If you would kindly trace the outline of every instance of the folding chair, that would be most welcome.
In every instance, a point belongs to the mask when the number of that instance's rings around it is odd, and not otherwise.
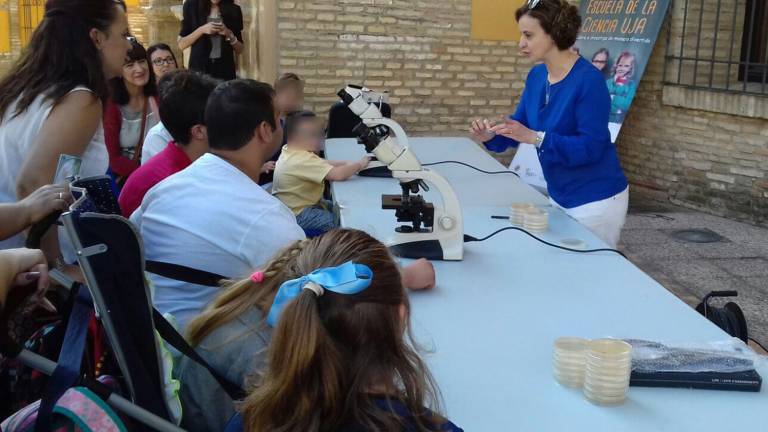
[[[73,183],[72,191],[77,200],[61,218],[68,237],[73,245],[88,289],[78,293],[79,307],[90,302],[91,297],[125,385],[126,391],[132,403],[92,382],[85,383],[113,406],[153,429],[164,431],[182,431],[171,420],[170,407],[166,404],[162,371],[161,351],[155,335],[155,331],[179,351],[207,369],[233,399],[240,399],[245,395],[241,388],[230,383],[209,366],[187,343],[151,304],[149,289],[144,276],[145,264],[142,247],[138,235],[129,221],[119,215],[119,207],[111,190],[108,177],[104,176]],[[32,367],[49,374],[60,368],[49,360],[19,349],[14,356]],[[77,326],[70,321],[67,331]],[[78,360],[75,373],[80,374]],[[76,352],[68,354],[73,358],[77,356]],[[66,382],[70,387],[75,382]]]

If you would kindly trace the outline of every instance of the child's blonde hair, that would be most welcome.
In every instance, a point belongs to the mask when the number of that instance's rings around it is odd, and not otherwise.
[[[276,92],[280,92],[288,88],[294,88],[300,91],[303,90],[304,84],[303,80],[295,73],[287,72],[289,73],[284,73],[278,77],[275,83],[274,87]]]

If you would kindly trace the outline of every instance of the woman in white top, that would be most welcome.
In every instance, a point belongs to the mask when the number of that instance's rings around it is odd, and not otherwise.
[[[33,34],[29,44],[13,68],[0,83],[0,203],[17,202],[42,186],[53,182],[59,158],[62,154],[82,157],[80,176],[103,175],[107,168],[107,154],[101,130],[102,102],[107,96],[107,80],[120,75],[125,57],[130,48],[125,5],[122,0],[48,0],[43,19]],[[55,236],[47,236],[46,251],[49,261],[58,258],[58,247]],[[0,243],[0,249],[23,246],[24,238],[18,235]]]

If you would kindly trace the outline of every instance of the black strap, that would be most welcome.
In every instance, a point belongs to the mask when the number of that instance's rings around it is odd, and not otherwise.
[[[51,430],[51,419],[54,407],[61,396],[78,381],[81,375],[81,366],[88,330],[89,321],[94,312],[93,307],[93,301],[86,286],[80,285],[76,297],[67,325],[66,331],[56,366],[47,383],[37,413],[34,430],[36,432],[43,432]]]
[[[153,308],[153,318],[156,329],[162,338],[181,353],[206,369],[233,400],[241,400],[247,395],[244,390],[221,375],[203,359],[162,315],[157,309]],[[220,281],[227,278],[221,275],[176,264],[146,260],[145,265],[146,271],[168,278],[188,283],[214,287],[219,287]]]
[[[184,355],[197,363],[208,371],[233,401],[242,400],[247,394],[240,386],[233,383],[221,375],[200,356],[177,331],[162,315],[157,309],[153,308],[153,320],[157,331],[164,340]]]
[[[227,278],[227,277],[213,273],[180,265],[163,262],[146,260],[145,265],[146,271],[160,276],[188,283],[212,287],[219,287],[220,281]]]

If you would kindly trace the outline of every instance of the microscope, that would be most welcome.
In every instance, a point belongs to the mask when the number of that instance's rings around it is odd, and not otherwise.
[[[453,189],[447,180],[434,171],[423,167],[415,155],[408,147],[408,139],[402,127],[396,122],[383,116],[375,103],[369,102],[367,95],[371,91],[363,87],[349,85],[337,93],[349,109],[362,120],[353,130],[368,153],[372,153],[379,162],[387,166],[392,171],[392,177],[399,180],[402,191],[401,195],[382,195],[382,209],[395,211],[397,221],[407,223],[396,228],[394,236],[388,243],[390,250],[397,256],[408,258],[426,258],[432,260],[462,260],[464,239],[462,214],[458,199]],[[431,184],[442,196],[442,206],[436,208],[432,203],[426,202],[419,192],[429,190]]]

